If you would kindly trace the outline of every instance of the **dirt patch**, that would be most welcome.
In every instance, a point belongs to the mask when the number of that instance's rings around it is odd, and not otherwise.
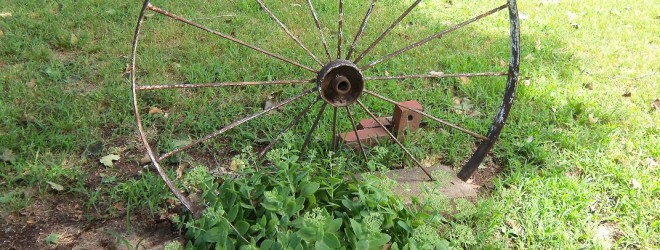
[[[503,167],[493,161],[491,157],[488,157],[482,164],[474,173],[472,177],[468,179],[467,183],[474,185],[479,195],[487,195],[493,190],[494,186],[492,180],[497,176],[503,171]]]
[[[124,215],[117,217],[107,218],[103,215],[98,214],[90,216],[82,209],[82,201],[69,197],[53,197],[45,201],[35,201],[33,205],[23,211],[5,216],[0,219],[4,226],[0,231],[0,249],[108,249],[127,248],[126,243],[134,247],[138,244],[148,249],[161,248],[166,243],[173,240],[179,240],[179,234],[168,220],[162,219],[157,219],[147,215],[135,214],[128,218]],[[46,244],[49,236],[57,242],[56,244]]]

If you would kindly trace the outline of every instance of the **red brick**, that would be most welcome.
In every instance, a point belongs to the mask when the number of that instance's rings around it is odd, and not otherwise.
[[[365,120],[361,120],[358,125],[358,129],[373,128],[381,127],[380,126],[377,122],[372,119],[363,119]],[[379,117],[378,119],[383,125],[387,127],[391,126],[391,122],[392,118],[390,117]]]

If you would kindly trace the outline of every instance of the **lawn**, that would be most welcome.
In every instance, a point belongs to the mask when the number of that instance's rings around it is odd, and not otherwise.
[[[609,248],[654,249],[660,247],[660,65],[660,6],[654,1],[575,1],[543,0],[519,2],[521,33],[521,76],[513,109],[500,138],[484,165],[499,171],[481,190],[474,214],[463,218],[444,216],[441,224],[464,230],[458,235],[444,229],[435,232],[455,247],[561,249]],[[174,233],[181,232],[176,201],[155,171],[139,166],[146,152],[137,135],[130,81],[131,44],[141,1],[2,0],[0,4],[0,118],[0,221],[9,227],[0,232],[1,248],[29,248],[73,244],[81,237],[64,231],[60,225],[70,223],[85,229],[115,219],[131,225],[165,218]],[[207,177],[232,175],[262,176],[245,168],[266,170],[277,161],[309,170],[311,182],[324,173],[335,178],[338,173],[415,166],[393,142],[368,149],[373,158],[366,162],[345,146],[333,154],[327,153],[332,132],[332,114],[328,105],[301,163],[293,163],[321,105],[317,105],[277,145],[267,164],[253,159],[251,154],[269,143],[313,98],[308,97],[238,127],[211,141],[162,162],[180,189],[201,191],[195,185],[212,183]],[[152,12],[147,15],[138,50],[136,74],[141,85],[233,81],[265,81],[315,78],[314,74]],[[173,150],[249,114],[262,110],[265,102],[280,102],[314,85],[293,85],[142,91],[138,103],[149,140],[161,153]],[[508,19],[502,11],[364,72],[366,77],[387,75],[502,71],[508,60]],[[476,77],[468,79],[420,79],[380,81],[367,87],[396,100],[420,100],[429,113],[485,135],[500,102],[505,78]],[[252,1],[153,1],[154,5],[314,68],[321,67],[299,47]],[[501,0],[449,1],[424,1],[363,60],[364,64],[501,4]],[[418,159],[459,168],[474,146],[475,139],[430,122],[419,133],[407,135],[404,143]],[[312,53],[325,61],[326,54],[304,1],[264,1]],[[359,53],[414,1],[378,1],[366,32],[355,50]],[[347,51],[371,1],[346,1],[343,53]],[[336,0],[315,3],[332,55],[337,52]],[[373,98],[364,98],[364,104],[379,115],[389,116],[392,106]],[[332,216],[306,206],[296,216]],[[350,122],[340,108],[339,131],[351,130]],[[353,106],[356,119],[368,118],[368,114]],[[107,234],[120,240],[131,233],[127,231]],[[112,164],[101,164],[100,158],[118,156]],[[257,184],[239,179],[237,186]],[[377,218],[369,214],[351,218]],[[409,232],[411,238],[422,236]]]

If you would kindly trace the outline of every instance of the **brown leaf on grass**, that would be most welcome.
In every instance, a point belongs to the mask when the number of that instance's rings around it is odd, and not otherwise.
[[[622,94],[622,97],[631,97],[632,93],[631,91],[627,90],[623,93],[625,94]]]
[[[655,99],[654,102],[651,103],[651,108],[652,110],[656,110],[656,111],[660,110],[660,99]]]
[[[4,33],[1,29],[0,32],[0,37],[4,36]]]
[[[2,12],[1,14],[0,12],[0,17],[4,18],[8,17],[12,17],[12,13],[10,12]]]
[[[593,114],[589,114],[588,117],[589,122],[593,123],[597,123],[599,120],[598,118],[594,117],[594,115]]]
[[[181,162],[177,168],[176,171],[177,179],[181,179],[183,175],[184,170],[188,167],[188,163],[184,162]]]
[[[52,189],[56,190],[57,191],[63,191],[64,189],[65,188],[61,185],[53,182],[47,181],[45,182],[48,183]]]
[[[542,48],[542,44],[540,39],[538,39],[535,41],[535,45],[534,47],[536,51],[540,51]]]
[[[162,110],[157,107],[153,106],[154,107],[151,107],[148,113],[151,115],[157,114],[161,114],[164,113]]]
[[[637,180],[635,178],[631,178],[629,183],[632,188],[635,189],[641,189],[642,187],[641,183]]]
[[[465,76],[462,76],[458,78],[464,83],[462,84],[467,84],[471,81],[470,80],[469,78]]]
[[[148,154],[145,154],[140,160],[140,164],[143,165],[150,163],[151,161],[150,156],[149,158]]]
[[[16,157],[11,149],[5,149],[1,152],[3,153],[0,156],[0,160],[5,162],[12,163],[15,161]]]
[[[101,163],[105,166],[108,167],[112,167],[114,166],[113,161],[116,161],[120,159],[120,156],[115,154],[110,154],[101,158],[99,161]]]
[[[26,83],[26,86],[29,88],[34,89],[36,86],[36,81],[33,79],[30,80],[30,81]]]
[[[657,168],[660,164],[653,158],[647,158],[646,162],[647,166],[651,169],[653,169]]]
[[[500,59],[498,60],[501,67],[506,67],[508,66],[508,62],[502,59],[502,58],[498,58]]]

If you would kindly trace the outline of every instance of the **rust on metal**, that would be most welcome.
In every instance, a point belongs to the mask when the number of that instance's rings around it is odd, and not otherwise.
[[[251,115],[236,121],[219,130],[212,133],[202,138],[193,141],[188,144],[164,154],[159,157],[157,161],[162,161],[162,160],[172,156],[180,152],[188,149],[196,145],[203,143],[212,139],[224,133],[229,130],[234,128],[244,123],[285,105],[289,104],[294,101],[314,92],[317,88],[315,87],[301,93],[297,95],[279,103],[255,113]]]
[[[417,79],[436,78],[440,78],[463,77],[470,77],[493,76],[506,76],[510,73],[506,72],[483,72],[481,73],[453,73],[447,74],[443,73],[431,74],[407,75],[393,76],[383,76],[365,77],[364,80],[386,80],[407,79]]]
[[[382,58],[378,59],[371,63],[360,68],[363,71],[372,67],[379,63],[390,59],[407,51],[418,47],[432,40],[442,37],[447,34],[469,24],[491,15],[509,6],[506,4],[501,6],[500,6],[458,24],[445,30],[428,37],[412,44],[399,50],[384,56]]]
[[[338,37],[337,41],[338,45],[337,54],[337,59],[341,59],[342,51],[343,30],[344,7],[344,0],[339,0],[339,8],[338,27]]]
[[[368,94],[388,102],[392,103],[392,104],[401,106],[435,121],[445,125],[473,136],[474,137],[488,142],[489,138],[483,136],[477,133],[473,132],[469,130],[443,120],[435,117],[424,112],[415,109],[411,107],[407,107],[406,105],[402,105],[393,100],[376,93],[368,90],[363,91]]]
[[[387,129],[378,119],[360,100],[357,100],[357,104],[366,112],[368,113],[370,117],[376,121],[379,125],[382,128],[386,131],[388,135],[413,161],[429,178],[430,180],[434,180],[431,174],[422,165],[412,154],[392,133],[388,130]]]
[[[241,82],[229,82],[213,83],[191,84],[180,84],[158,85],[143,85],[137,86],[137,90],[160,90],[164,89],[185,88],[196,88],[219,87],[251,86],[258,85],[276,85],[291,84],[314,83],[317,79],[311,79],[309,80],[289,80],[267,81]]]
[[[321,96],[327,103],[335,107],[340,107],[349,105],[355,102],[362,94],[364,87],[364,82],[362,74],[355,64],[346,60],[339,59],[329,63],[318,73],[316,82]]]
[[[362,60],[387,34],[405,18],[422,0],[416,0],[413,4],[400,15],[381,35],[364,50],[353,62],[356,64]]]
[[[271,18],[274,21],[288,34],[290,38],[296,42],[307,54],[311,57],[321,66],[323,66],[323,64],[310,50],[306,48],[298,38],[293,34],[291,32],[275,15],[271,12],[261,0],[256,0],[257,2],[260,6]]]
[[[234,37],[225,34],[211,29],[200,24],[196,23],[192,21],[176,15],[147,3],[147,9],[161,14],[171,18],[175,20],[192,26],[210,33],[221,37],[233,42],[252,49],[272,57],[312,72],[316,73],[317,71],[311,68],[291,60],[279,55],[272,52],[267,51],[263,49],[247,43]]]
[[[333,60],[330,54],[329,47],[324,36],[321,25],[315,10],[311,1],[312,0],[307,0],[307,2],[316,26],[319,33],[319,36],[324,47],[324,48],[328,61],[329,61]]]
[[[312,136],[314,132],[317,128],[320,120],[327,105],[327,103],[323,103],[312,126],[312,127],[309,131],[306,137],[304,144],[303,144],[299,154],[299,158],[303,158],[305,151],[307,147],[311,141]]]
[[[262,159],[264,155],[269,151],[270,151],[277,141],[279,141],[283,135],[287,132],[299,122],[304,115],[308,113],[308,112],[314,104],[315,104],[320,100],[320,96],[317,95],[314,100],[303,109],[284,129],[280,131],[276,137],[264,148],[258,153],[258,158]]]
[[[361,25],[356,34],[347,54],[346,59],[346,60],[350,60],[350,59],[352,55],[355,50],[355,48],[366,28],[367,23],[371,15],[376,4],[377,0],[373,0],[363,20]]]

